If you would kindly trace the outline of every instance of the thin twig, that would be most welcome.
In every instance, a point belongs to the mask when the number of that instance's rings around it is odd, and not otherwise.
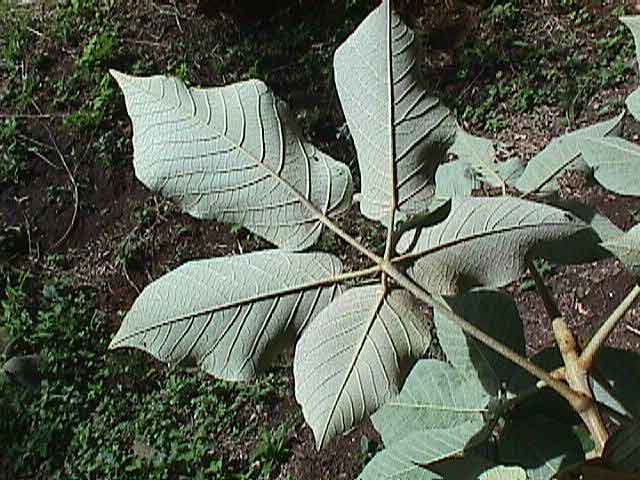
[[[550,319],[552,320],[561,316],[560,312],[549,290],[546,286],[543,279],[537,269],[531,258],[527,258],[526,262],[530,273],[535,283],[537,291],[541,298]]]
[[[25,220],[26,231],[28,243],[29,257],[32,258],[33,251],[32,246],[31,227],[27,217],[23,212],[24,222]]]
[[[46,37],[45,36],[44,34],[28,26],[25,28],[32,33],[42,38]]]
[[[141,292],[141,290],[137,285],[131,278],[128,272],[128,270],[126,266],[126,262],[122,262],[123,273],[125,277],[125,278],[128,282],[136,291],[139,296]]]
[[[26,143],[20,142],[25,148],[43,161],[48,165],[53,168],[57,170],[64,168],[59,165],[57,165],[50,160],[33,147],[29,147],[25,144]]]
[[[66,230],[60,239],[53,244],[53,248],[57,248],[65,241],[75,225],[79,206],[79,196],[77,183],[59,147],[51,130],[48,125],[45,125],[45,129],[47,130],[50,140],[66,172],[73,188],[74,200],[74,208],[71,220]]]
[[[631,291],[612,313],[607,320],[603,323],[584,349],[579,359],[580,366],[585,370],[589,370],[594,363],[597,354],[599,350],[604,344],[618,323],[623,317],[631,306],[633,305],[640,295],[640,285],[636,284]]]
[[[47,119],[53,117],[57,115],[51,114],[12,114],[0,113],[0,119],[11,119],[15,118],[22,119]]]
[[[628,324],[624,326],[631,332],[639,336],[640,336],[640,330],[637,329]]]
[[[51,145],[47,144],[35,139],[20,133],[19,134],[18,132],[17,137],[21,139],[43,148],[50,150],[54,150],[54,149]]]
[[[168,45],[164,43],[145,40],[140,40],[128,38],[124,41],[131,43],[161,48],[166,48],[170,47]]]

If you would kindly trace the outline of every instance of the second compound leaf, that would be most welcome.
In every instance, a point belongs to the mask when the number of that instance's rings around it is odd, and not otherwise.
[[[567,171],[572,170],[587,172],[590,168],[585,162],[582,152],[586,138],[597,138],[615,136],[621,133],[623,114],[608,120],[574,131],[552,140],[548,146],[529,161],[524,172],[515,185],[517,189],[525,193],[534,193],[542,195],[548,195],[559,189],[558,179]]]
[[[601,245],[616,255],[624,264],[627,269],[636,276],[640,276],[640,225],[636,225],[628,231],[617,237],[609,239]]]
[[[444,362],[433,359],[425,359],[418,362],[411,371],[400,394],[389,401],[372,417],[375,428],[381,435],[385,444],[390,445],[400,440],[415,431],[438,428],[451,428],[468,421],[482,421],[491,398],[476,379],[470,378],[458,369]]]

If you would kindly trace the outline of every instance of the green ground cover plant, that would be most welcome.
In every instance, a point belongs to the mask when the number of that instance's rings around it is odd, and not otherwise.
[[[226,380],[248,380],[256,377],[283,348],[295,344],[294,368],[295,396],[320,448],[370,415],[386,446],[364,468],[361,479],[392,478],[577,478],[581,475],[634,475],[640,470],[636,415],[639,407],[640,356],[602,345],[640,293],[637,285],[584,346],[578,345],[532,261],[539,257],[557,263],[585,263],[616,254],[632,273],[638,270],[637,228],[625,233],[584,205],[557,200],[558,179],[568,171],[592,174],[596,181],[617,194],[640,196],[640,147],[623,138],[625,113],[555,139],[526,165],[518,158],[498,159],[493,142],[464,132],[449,109],[422,86],[413,33],[385,0],[335,52],[334,80],[358,158],[361,191],[356,194],[349,168],[304,140],[289,110],[262,81],[254,79],[210,89],[192,88],[176,77],[137,77],[111,71],[124,94],[133,129],[135,175],[149,188],[169,198],[194,217],[239,224],[278,248],[228,257],[192,261],[157,279],[142,291],[111,342],[111,348],[136,347],[172,365],[191,360],[207,373]],[[525,356],[524,330],[515,302],[502,288],[518,279],[529,269],[553,323],[557,346],[530,359]],[[336,220],[356,201],[363,216],[386,227],[386,242],[380,251],[350,236]],[[341,261],[330,252],[309,252],[327,229],[372,263],[366,268],[345,272]],[[427,357],[432,339],[430,312],[446,361]],[[631,115],[638,116],[634,93],[626,102]],[[482,184],[496,195],[473,196]],[[636,35],[636,17],[622,19]],[[264,450],[278,452],[278,441],[269,441]]]

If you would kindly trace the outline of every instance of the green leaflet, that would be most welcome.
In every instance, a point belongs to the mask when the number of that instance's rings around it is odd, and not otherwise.
[[[381,435],[386,445],[391,445],[416,431],[438,428],[447,429],[469,421],[482,422],[491,398],[476,379],[469,377],[459,370],[444,362],[432,359],[419,361],[412,370],[400,394],[385,404],[372,418],[374,426]]]
[[[636,49],[636,60],[640,59],[640,16],[632,16],[620,17],[620,19],[630,30],[633,36]],[[637,89],[629,95],[626,100],[627,108],[636,120],[640,120],[640,89]]]
[[[187,212],[197,218],[216,219],[231,223],[238,223],[280,247],[289,250],[300,250],[310,247],[318,239],[322,227],[315,214],[307,206],[306,201],[326,215],[338,215],[351,205],[352,183],[349,167],[332,159],[301,139],[285,107],[260,80],[251,80],[217,88],[202,89],[186,87],[180,79],[160,76],[135,77],[112,71],[125,96],[128,112],[133,122],[134,164],[136,175],[147,187],[173,199]]]
[[[482,428],[483,423],[470,421],[449,429],[435,429],[416,431],[389,446],[377,454],[367,465],[357,480],[375,480],[379,479],[400,480],[429,480],[442,479],[441,475],[431,472],[423,467],[461,453],[476,444],[474,437]]]
[[[610,239],[601,245],[610,251],[618,257],[625,265],[628,270],[636,276],[640,276],[640,225],[636,225],[628,231],[619,236]]]
[[[372,12],[335,52],[334,63],[335,83],[350,131],[356,147],[362,182],[360,206],[362,214],[374,220],[387,221],[395,193],[398,199],[396,220],[402,220],[408,215],[426,210],[434,195],[434,176],[438,164],[446,158],[446,151],[454,138],[456,126],[452,113],[435,98],[429,96],[421,84],[416,58],[414,34],[394,12],[389,16],[386,1]]]
[[[498,161],[496,152],[492,141],[488,139],[473,135],[465,131],[462,127],[458,126],[455,140],[449,151],[457,156],[458,160],[467,165],[475,173],[477,177],[476,181],[482,181],[494,187],[503,187],[507,184],[514,184],[524,171],[524,164],[520,158],[512,158],[502,162]],[[438,186],[438,180],[436,177],[436,186]]]
[[[513,467],[501,466],[497,466],[485,472],[477,479],[480,480],[528,480],[527,473],[525,470],[517,466]]]
[[[321,253],[297,254],[274,250],[208,260],[192,261],[161,277],[145,288],[128,313],[109,348],[132,347],[144,350],[164,362],[177,363],[187,358],[197,361],[203,370],[215,376],[229,380],[247,380],[255,376],[282,347],[292,342],[311,319],[339,293],[337,285],[325,286],[317,284],[338,274],[342,268],[341,262],[333,255]]]
[[[507,381],[517,369],[515,365],[488,347],[469,337],[456,325],[451,322],[436,310],[434,317],[438,338],[449,362],[462,374],[473,379],[479,379],[486,392],[493,397],[497,396],[503,382]],[[490,291],[472,291],[460,296],[449,299],[448,302],[454,312],[521,355],[525,355],[525,342],[523,325],[513,298],[505,293]]]
[[[553,201],[554,206],[572,213],[590,227],[572,235],[555,241],[545,242],[535,249],[536,254],[557,264],[574,264],[585,263],[611,257],[611,253],[602,243],[621,235],[623,231],[614,224],[606,217],[587,205],[571,200]]]
[[[450,429],[437,429],[414,432],[407,437],[377,454],[365,468],[357,479],[362,480],[386,479],[401,480],[433,480],[443,478],[440,474],[427,470],[424,466],[437,462],[462,453],[473,436],[478,432],[482,425],[474,422],[469,422]]]
[[[541,242],[555,240],[572,235],[588,227],[576,217],[564,211],[545,205],[510,197],[486,198],[452,198],[451,214],[442,222],[428,229],[415,229],[404,234],[398,244],[398,251],[417,259],[409,271],[410,275],[427,290],[441,294],[455,294],[476,286],[497,287],[505,285],[519,278],[526,270],[526,254]]]
[[[626,99],[625,103],[629,111],[635,119],[640,121],[640,87],[631,93]]]
[[[515,185],[517,189],[525,193],[536,193],[540,195],[549,195],[558,189],[558,179],[568,170],[588,171],[589,167],[582,156],[585,139],[621,135],[623,113],[612,119],[589,126],[564,135],[551,141],[548,146],[529,161],[524,172]]]
[[[609,137],[611,138],[590,138],[585,140],[582,152],[585,160],[594,171],[594,177],[602,186],[616,193],[624,195],[640,195],[640,158],[640,146],[620,138]]]
[[[584,454],[579,440],[573,432],[571,427],[542,416],[528,416],[524,418],[515,418],[506,427],[498,443],[498,453],[501,463],[518,465],[526,469],[529,480],[548,480],[564,467],[584,461]]]
[[[617,471],[629,473],[640,473],[640,422],[636,421],[615,432],[606,444],[603,456],[608,464]]]
[[[445,163],[439,166],[436,172],[435,179],[436,187],[434,200],[429,207],[429,211],[434,208],[434,204],[448,198],[470,196],[473,190],[479,188],[481,185],[477,174],[469,164],[462,161],[459,160]]]
[[[377,409],[398,392],[414,363],[425,354],[431,339],[428,323],[412,295],[402,290],[394,290],[384,295],[380,285],[357,287],[349,290],[323,310],[304,332],[297,344],[294,361],[295,393],[297,401],[301,404],[305,419],[312,429],[319,449],[323,447],[331,438],[346,431]]]

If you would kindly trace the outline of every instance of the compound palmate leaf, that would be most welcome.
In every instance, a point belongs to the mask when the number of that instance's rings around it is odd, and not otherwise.
[[[547,195],[556,191],[559,187],[558,179],[567,171],[572,170],[587,172],[589,168],[582,156],[582,150],[585,145],[585,139],[606,137],[620,135],[624,113],[616,117],[569,133],[553,140],[548,146],[529,161],[524,172],[515,185],[518,190],[527,193],[536,193],[542,195]]]
[[[111,71],[125,95],[128,112],[133,123],[134,164],[136,175],[147,187],[175,200],[184,210],[195,217],[238,223],[280,247],[290,250],[300,250],[310,247],[319,237],[322,226],[315,213],[308,208],[307,202],[326,215],[337,215],[350,205],[352,193],[351,173],[347,166],[332,159],[301,139],[285,107],[260,80],[251,80],[217,88],[189,88],[179,79],[160,76],[142,78]]]
[[[526,257],[540,242],[556,240],[573,234],[588,227],[574,215],[554,207],[510,197],[488,198],[470,198],[452,198],[451,212],[446,220],[431,228],[410,230],[402,236],[398,244],[398,250],[417,259],[409,271],[415,280],[431,292],[443,294],[456,294],[476,286],[497,287],[505,285],[519,278],[526,270]]]
[[[491,397],[476,379],[467,377],[465,373],[446,363],[435,359],[426,359],[418,362],[412,370],[400,394],[385,404],[372,418],[373,424],[382,437],[385,444],[390,445],[402,439],[414,431],[438,428],[451,428],[468,421],[483,422],[483,415],[488,412],[488,405]]]
[[[406,215],[426,210],[434,195],[434,176],[438,164],[446,158],[446,151],[455,137],[456,123],[452,113],[435,98],[431,97],[421,85],[414,46],[415,40],[414,34],[389,7],[386,0],[368,16],[355,31],[336,51],[334,59],[335,82],[345,116],[356,147],[361,176],[362,189],[360,203],[361,212],[370,219],[386,221],[397,196],[397,219],[401,221]]]
[[[590,138],[585,140],[583,151],[583,156],[585,160],[594,171],[594,177],[602,186],[616,193],[624,195],[640,195],[640,156],[640,146],[623,139],[614,137],[608,138]]]
[[[636,225],[628,231],[603,243],[603,247],[611,251],[624,263],[626,268],[636,276],[640,276],[640,225]]]
[[[296,346],[294,362],[295,391],[296,399],[302,406],[304,417],[313,430],[318,448],[322,448],[333,437],[348,430],[366,416],[372,413],[398,392],[411,368],[417,360],[425,354],[431,339],[429,325],[412,295],[402,290],[386,291],[379,285],[357,287],[349,290],[326,308],[305,330]]]
[[[434,320],[440,344],[449,361],[462,375],[479,381],[489,395],[497,396],[502,384],[510,378],[516,369],[515,365],[504,357],[480,342],[466,335],[459,326],[450,321],[441,311],[434,311]],[[515,302],[511,296],[505,293],[493,291],[476,290],[448,299],[448,303],[453,311],[523,357],[526,353],[523,323],[521,319]]]
[[[378,453],[366,467],[357,479],[362,480],[392,479],[397,480],[432,480],[441,479],[442,476],[426,469],[430,464],[462,454],[468,448],[476,445],[475,437],[483,426],[483,421],[469,421],[452,428],[444,429],[433,429],[416,431]],[[469,478],[469,477],[451,477],[445,478]]]
[[[640,57],[640,16],[636,15],[632,16],[620,17],[620,20],[631,30],[634,39],[636,54],[636,62]],[[630,112],[636,120],[640,120],[640,88],[633,91],[626,99],[626,105]]]
[[[339,293],[337,285],[322,286],[322,282],[331,278],[341,271],[341,262],[333,255],[322,253],[291,253],[275,250],[259,252],[229,257],[189,262],[151,283],[136,300],[111,343],[110,348],[133,347],[146,351],[162,361],[176,363],[188,358],[197,361],[203,370],[215,376],[229,380],[246,380],[254,377],[283,346],[291,343],[315,315]]]

